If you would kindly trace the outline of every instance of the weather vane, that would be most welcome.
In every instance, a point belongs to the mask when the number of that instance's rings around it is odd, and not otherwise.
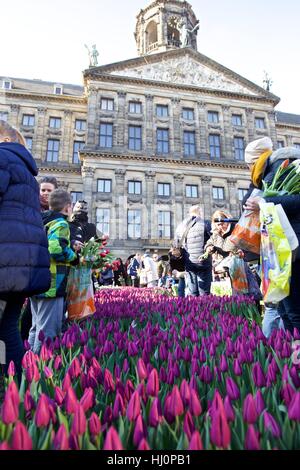
[[[267,72],[265,70],[264,73],[264,78],[263,82],[265,85],[266,90],[269,91],[270,91],[271,87],[273,83],[272,79],[271,78]]]

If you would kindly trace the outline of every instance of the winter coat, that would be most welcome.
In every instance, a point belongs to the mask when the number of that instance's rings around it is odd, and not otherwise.
[[[88,222],[88,217],[86,213],[82,215],[74,215],[73,220],[69,222],[70,232],[70,237],[71,241],[79,241],[83,243],[87,242],[92,238],[98,238],[97,230],[95,224]]]
[[[147,274],[147,283],[149,283],[158,280],[158,276],[156,263],[154,261],[149,255],[144,255],[143,263]]]
[[[185,219],[180,225],[176,231],[176,238],[180,240],[184,233],[184,232],[191,221],[192,223],[184,241],[183,240],[183,245],[186,250],[184,254],[186,269],[188,271],[193,271],[204,268],[208,268],[211,264],[210,258],[204,259],[206,260],[199,261],[199,257],[203,255],[204,251],[204,247],[206,243],[210,237],[210,223],[198,217],[193,216]]]
[[[134,256],[130,261],[130,263],[127,268],[127,274],[132,277],[137,277],[138,275],[137,270],[141,267],[139,262],[138,261]]]
[[[0,295],[17,293],[29,296],[47,291],[50,285],[50,261],[47,240],[42,221],[40,210],[39,187],[35,178],[38,172],[34,159],[25,147],[18,143],[4,142],[0,144]]]
[[[49,298],[64,297],[66,293],[68,275],[71,263],[75,265],[78,261],[77,254],[70,248],[70,234],[69,225],[67,221],[67,216],[50,210],[43,213],[43,219],[48,239],[50,257],[51,285],[49,290],[45,293],[40,295],[39,297],[45,297]]]
[[[185,270],[184,255],[180,256],[179,258],[172,255],[172,253],[170,250],[168,257],[169,255],[169,262],[171,270],[176,270],[179,272],[184,272]],[[184,250],[183,248],[182,250]]]

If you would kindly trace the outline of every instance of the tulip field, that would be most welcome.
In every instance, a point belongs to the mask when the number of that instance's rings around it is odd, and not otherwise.
[[[280,330],[274,332],[268,340],[263,336],[254,302],[247,297],[207,297],[178,299],[150,289],[119,288],[102,290],[96,294],[97,314],[79,323],[71,323],[67,331],[53,341],[44,340],[39,358],[28,349],[23,359],[23,374],[20,388],[16,386],[14,365],[10,364],[5,396],[1,408],[0,433],[0,449],[85,450],[101,449],[110,450],[179,450],[246,449],[251,450],[300,449],[300,369],[292,342],[300,338]]]

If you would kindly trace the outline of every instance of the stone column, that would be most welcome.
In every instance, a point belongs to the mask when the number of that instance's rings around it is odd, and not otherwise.
[[[286,146],[292,146],[293,144],[293,136],[289,134],[285,136],[286,138]]]
[[[199,101],[198,103],[199,125],[199,139],[198,137],[198,133],[196,132],[196,143],[198,150],[199,148],[200,157],[205,157],[207,158],[209,154],[208,141],[207,125],[206,110],[206,105],[203,101]],[[197,138],[200,141],[198,142],[197,143]]]
[[[174,227],[173,233],[175,233],[176,229],[180,223],[181,223],[185,216],[184,211],[184,206],[183,202],[185,197],[184,190],[184,175],[180,175],[176,174],[174,176],[175,198],[174,222]]]
[[[86,142],[87,150],[92,150],[99,146],[99,142],[97,140],[97,136],[99,136],[99,130],[96,129],[96,126],[100,127],[99,126],[97,108],[97,103],[98,93],[96,88],[90,87],[88,91],[88,100],[87,123],[87,140]]]
[[[19,117],[20,106],[15,104],[12,104],[11,107],[11,112],[9,118],[9,122],[13,127],[20,128]]]
[[[232,149],[232,131],[231,124],[230,107],[228,106],[222,106],[223,114],[223,130],[221,138],[223,140],[222,145],[223,149],[222,151],[222,155],[225,159],[230,160],[234,159],[233,158]]]
[[[176,157],[180,158],[183,154],[183,152],[181,140],[181,136],[182,130],[181,132],[180,117],[181,110],[180,105],[180,98],[175,97],[177,98],[172,98],[172,114],[173,120],[172,133],[170,136],[170,153],[171,153]],[[173,143],[173,149],[171,144],[171,143]]]
[[[115,169],[115,188],[113,196],[113,204],[115,208],[115,222],[114,220],[115,228],[115,240],[123,240],[126,238],[127,224],[127,214],[125,209],[126,205],[125,190],[125,184],[124,186],[126,170],[122,169]]]
[[[35,128],[36,129],[35,138],[36,139],[35,144],[35,156],[42,162],[46,160],[47,141],[46,134],[46,130],[48,123],[44,122],[46,121],[47,112],[47,108],[43,107],[38,107],[37,110],[38,114],[37,119],[37,124]]]
[[[239,213],[239,206],[237,190],[237,179],[233,178],[229,178],[227,179],[228,191],[228,204],[230,212],[233,217],[238,217]]]
[[[83,165],[81,169],[83,184],[83,197],[86,202],[87,202],[88,206],[88,216],[90,221],[93,221],[93,185],[95,170],[95,168]]]
[[[145,128],[146,126],[145,133],[145,151],[147,156],[150,156],[157,152],[156,151],[153,139],[154,138],[155,130],[153,127],[153,116],[154,112],[153,105],[153,96],[151,95],[146,95],[146,102],[145,107],[146,105],[145,114]]]
[[[125,134],[129,133],[127,132],[126,128],[125,130],[126,105],[126,93],[124,92],[118,92],[118,108],[117,119],[116,134],[117,132],[116,139],[116,146],[124,151],[125,141]]]
[[[145,171],[146,187],[146,207],[148,223],[148,230],[146,231],[147,235],[147,239],[157,238],[155,235],[155,226],[157,226],[157,221],[155,221],[155,202],[156,198],[155,191],[155,179],[156,173],[153,171]]]
[[[255,125],[254,120],[254,116],[253,109],[251,108],[247,108],[246,111],[247,121],[248,139],[249,139],[248,143],[249,143],[254,140]]]
[[[71,164],[73,163],[73,139],[71,138],[72,134],[71,131],[72,115],[72,111],[68,110],[64,110],[64,124],[62,130],[62,143],[61,141],[62,149],[62,161]]]
[[[204,217],[205,219],[209,219],[211,217],[212,213],[212,193],[211,182],[211,178],[212,177],[204,175],[206,176],[201,176],[202,192],[202,204],[204,208]]]

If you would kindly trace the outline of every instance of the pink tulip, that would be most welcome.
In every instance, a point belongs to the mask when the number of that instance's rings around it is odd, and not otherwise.
[[[170,412],[174,417],[182,415],[184,411],[184,408],[183,404],[178,387],[179,386],[175,385],[172,390],[171,394],[170,395],[169,410]]]
[[[146,390],[148,396],[151,396],[156,397],[158,394],[160,386],[159,383],[159,379],[157,370],[154,367],[148,377],[148,378]]]
[[[231,439],[231,433],[226,416],[225,409],[222,403],[222,408],[214,413],[212,417],[210,435],[211,441],[216,447],[226,449],[230,445]]]
[[[118,392],[117,392],[113,408],[113,415],[114,419],[116,419],[120,416],[118,415],[124,416],[125,412],[125,408],[124,401],[120,393]]]
[[[146,367],[144,362],[143,359],[139,358],[137,362],[137,370],[139,378],[140,381],[144,380],[148,376]]]
[[[14,377],[16,373],[15,366],[13,361],[10,361],[8,369],[8,376],[13,377]]]
[[[107,369],[105,369],[104,374],[104,387],[106,394],[115,390],[115,385],[111,372]]]
[[[47,427],[50,421],[50,413],[48,399],[46,395],[42,393],[38,401],[36,410],[35,415],[35,423],[37,427]]]
[[[34,362],[31,366],[27,367],[26,372],[26,380],[30,383],[33,381],[38,382],[40,378],[40,374],[37,366]]]
[[[256,393],[254,398],[256,409],[258,413],[258,414],[262,414],[265,408],[265,405],[264,400],[260,389]]]
[[[281,431],[280,427],[273,416],[269,413],[266,411],[265,410],[263,417],[264,415],[264,423],[265,429],[270,431],[275,438],[280,438],[281,436]]]
[[[51,379],[53,376],[53,371],[49,368],[46,366],[44,368],[44,374],[46,378],[47,379]]]
[[[25,426],[22,422],[18,421],[16,424],[15,428],[12,435],[12,442],[11,444],[12,450],[32,450],[32,440]]]
[[[185,406],[188,406],[190,402],[191,394],[189,385],[185,379],[184,379],[181,384],[180,388],[180,392],[182,400]]]
[[[59,370],[62,366],[62,360],[60,356],[56,356],[55,361],[54,359],[54,364],[53,366],[55,370]]]
[[[198,416],[202,413],[202,409],[200,401],[198,396],[195,390],[193,388],[191,391],[191,395],[190,404],[189,408],[192,415],[197,417]]]
[[[127,418],[131,421],[135,421],[138,416],[139,416],[141,412],[140,397],[137,391],[135,391],[132,395],[129,401],[127,409]]]
[[[79,404],[78,404],[74,414],[72,425],[72,433],[75,435],[82,435],[86,432],[87,422],[85,414],[83,407]]]
[[[79,361],[77,357],[75,357],[72,362],[70,366],[68,371],[72,380],[75,378],[79,377],[81,373],[81,369]]]
[[[142,439],[146,437],[146,432],[145,423],[144,425],[143,419],[141,415],[139,415],[136,420],[135,425],[133,437],[133,442],[136,447],[138,446]]]
[[[231,404],[230,398],[227,395],[224,400],[224,407],[227,420],[233,422],[235,419],[235,413],[233,408]]]
[[[69,373],[67,372],[63,380],[62,384],[62,388],[64,392],[67,392],[68,388],[70,388],[72,385]]]
[[[5,425],[14,423],[18,420],[19,414],[19,407],[20,399],[19,395],[18,390],[14,381],[12,381],[8,386],[5,395],[4,400],[2,406],[2,410],[1,414],[2,416],[2,420]]]
[[[35,403],[33,398],[30,393],[30,389],[26,390],[24,398],[24,408],[27,413],[28,413],[35,408]]]
[[[189,445],[189,450],[203,450],[203,445],[201,437],[199,431],[196,430],[192,435]]]
[[[97,436],[100,434],[101,430],[101,424],[100,420],[98,416],[95,412],[93,412],[90,417],[89,422],[89,430],[91,435],[93,436]]]
[[[148,444],[147,440],[143,438],[140,443],[138,447],[138,450],[141,451],[146,451],[150,450],[149,444]]]
[[[11,450],[7,442],[5,441],[1,443],[0,444],[0,451],[6,451]]]
[[[105,441],[104,443],[103,450],[123,450],[123,447],[118,434],[114,427],[110,427],[106,435]]]
[[[245,440],[245,449],[248,450],[260,450],[260,446],[258,434],[252,424],[250,424],[248,428]]]
[[[53,449],[56,450],[69,450],[69,441],[66,429],[64,425],[65,424],[61,424],[53,440]]]
[[[192,416],[188,410],[184,418],[183,429],[189,440],[189,442],[195,430],[195,425]]]
[[[55,385],[55,390],[54,397],[55,401],[59,407],[63,402],[65,397],[65,393],[60,387],[56,386]]]
[[[135,390],[135,389],[131,381],[131,380],[128,379],[125,386],[125,397],[127,401],[129,401],[131,397]]]
[[[226,377],[226,390],[227,394],[231,400],[235,400],[239,399],[240,395],[240,393],[239,389],[234,380],[230,377]]]
[[[78,402],[77,398],[74,391],[72,387],[69,387],[66,392],[64,403],[65,409],[68,414],[74,414],[77,408]]]
[[[258,362],[257,362],[253,365],[252,370],[252,374],[253,380],[257,388],[258,387],[264,387],[266,384],[266,378],[263,371],[261,364]]]

